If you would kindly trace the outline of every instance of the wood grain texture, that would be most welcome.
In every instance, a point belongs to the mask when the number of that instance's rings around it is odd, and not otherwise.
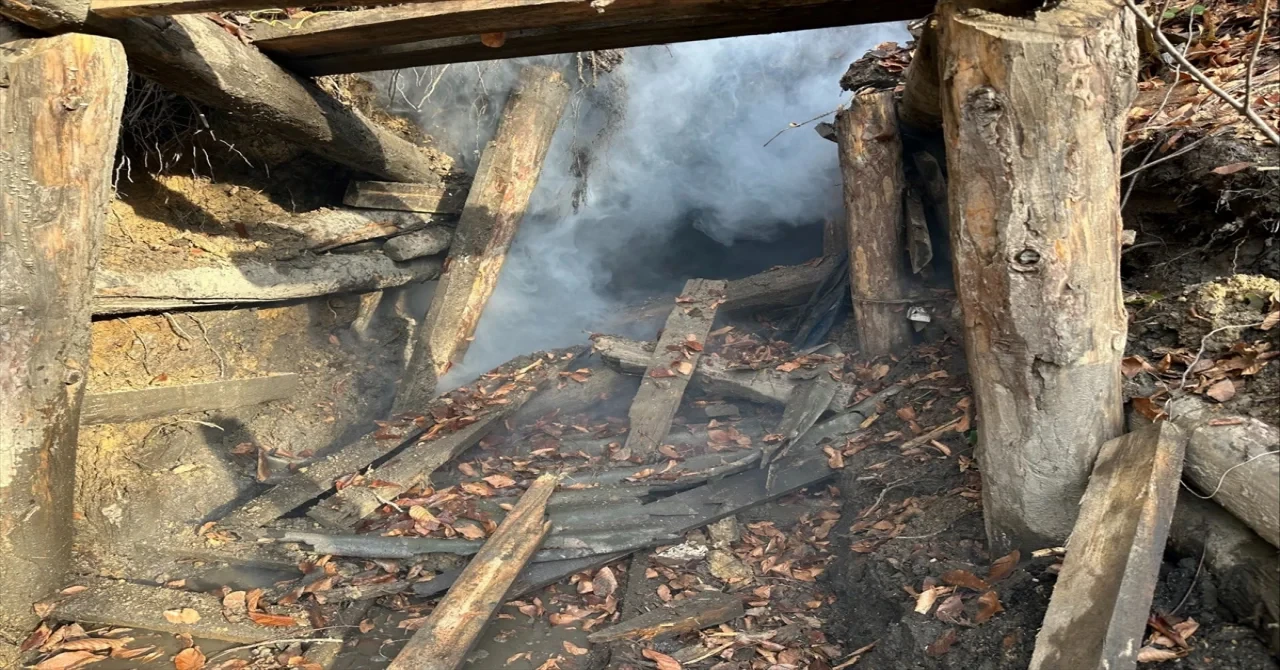
[[[1125,346],[1127,321],[1122,302],[1119,269],[1120,232],[1119,173],[1123,128],[1134,90],[1137,61],[1133,16],[1107,0],[1068,0],[1025,20],[944,4],[940,6],[941,99],[947,155],[954,274],[965,325],[965,347],[978,410],[978,458],[982,462],[984,514],[992,553],[1001,555],[1014,547],[1030,550],[1060,544],[1070,532],[1097,448],[1123,431],[1120,361]]]
[[[907,277],[903,221],[903,194],[906,184],[903,170],[902,151],[893,91],[881,91],[855,96],[848,109],[837,113],[835,125],[840,157],[847,221],[852,299],[860,353],[871,357],[904,352],[912,342],[911,327],[905,316],[905,305],[895,302],[905,297]]]
[[[447,264],[423,324],[419,327],[412,353],[395,402],[395,411],[417,411],[433,396],[436,379],[463,356],[496,283],[508,251],[538,180],[549,145],[569,95],[569,87],[559,73],[546,67],[532,66],[522,69],[515,89],[510,94],[495,136],[483,154],[456,230]]]
[[[30,603],[59,587],[71,559],[72,513],[78,428],[88,367],[93,274],[103,237],[127,77],[126,57],[118,42],[84,35],[67,35],[51,38],[11,41],[0,47],[0,124],[5,138],[0,149],[0,574],[0,639],[21,640],[36,620]]]
[[[389,666],[387,670],[454,670],[462,666],[468,653],[517,578],[550,529],[550,524],[545,518],[545,507],[557,484],[556,475],[543,475],[535,481],[481,549],[458,577],[449,591]]]
[[[354,181],[349,184],[343,202],[350,207],[446,214],[457,214],[461,212],[466,200],[468,189],[466,185],[446,184],[438,180],[426,183],[409,183],[366,181]]]
[[[399,262],[403,262],[422,257],[437,254],[447,250],[452,243],[454,232],[452,228],[442,227],[431,227],[425,229],[394,237],[386,242],[383,247],[383,253],[393,260]]]
[[[298,374],[286,373],[243,379],[237,379],[86,394],[81,415],[81,425],[130,422],[172,415],[225,409],[262,403],[289,397],[295,392],[299,382]]]
[[[1076,670],[1083,668],[1118,670],[1136,667],[1179,490],[1186,437],[1178,427],[1166,422],[1108,441],[1100,451],[1080,507],[1067,554],[1040,631],[1030,665],[1031,670]]]
[[[451,223],[455,219],[447,216],[435,216],[424,213],[368,208],[323,208],[279,220],[267,221],[262,225],[288,232],[301,237],[305,248],[313,251],[320,252],[365,241],[400,235],[432,228],[445,228],[442,224]]]
[[[695,279],[688,281],[669,316],[652,358],[629,410],[629,430],[626,441],[619,455],[623,458],[634,456],[647,461],[656,451],[666,436],[701,355],[701,347],[705,344],[718,308],[724,297],[726,283],[722,281]],[[687,365],[689,370],[681,372],[680,365]],[[685,345],[691,341],[698,346],[692,348]]]
[[[1213,501],[1233,514],[1273,546],[1280,546],[1280,454],[1273,453],[1280,447],[1280,430],[1256,418],[1235,416],[1205,415],[1187,422],[1175,420],[1189,435],[1184,476],[1199,493],[1211,496]]]

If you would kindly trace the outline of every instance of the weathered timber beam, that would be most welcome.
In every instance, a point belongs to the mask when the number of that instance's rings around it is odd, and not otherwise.
[[[753,370],[730,369],[725,361],[714,355],[703,357],[694,371],[692,383],[706,393],[717,394],[761,403],[785,405],[800,383],[773,369]],[[635,341],[613,336],[596,336],[593,347],[606,362],[627,373],[642,374],[654,358],[654,347],[652,343]],[[855,389],[847,383],[840,383],[829,406],[832,411],[841,412],[848,406]]]
[[[438,254],[447,250],[452,243],[454,233],[452,228],[440,227],[433,227],[390,238],[383,247],[382,252],[394,261],[403,262],[422,257]]]
[[[215,12],[244,11],[270,9],[278,9],[279,2],[274,3],[269,0],[92,0],[88,7],[95,15],[105,18],[117,19],[135,17],[161,16]],[[325,0],[324,7],[343,7],[364,6],[359,0]],[[428,2],[432,0],[397,0],[401,2]]]
[[[0,127],[4,128],[3,159],[0,163],[0,575],[0,665],[6,665],[6,640],[22,640],[36,620],[30,603],[59,587],[71,560],[76,441],[88,368],[93,274],[102,241],[111,189],[111,168],[119,135],[127,75],[125,54],[116,41],[83,35],[67,35],[52,38],[11,41],[0,50]]]
[[[907,295],[903,217],[903,194],[905,187],[901,142],[893,91],[878,91],[855,96],[848,109],[838,112],[835,121],[843,183],[849,251],[852,301],[860,352],[865,355],[878,356],[904,352],[912,342],[911,328],[900,300]]]
[[[496,286],[500,271],[538,180],[552,138],[569,96],[569,87],[559,72],[543,66],[524,67],[507,101],[496,134],[483,153],[456,230],[448,261],[427,313],[413,340],[412,349],[393,408],[400,412],[424,406],[434,393],[436,379],[463,357],[488,300]]]
[[[403,68],[448,63],[523,57],[682,42],[918,18],[931,12],[934,3],[924,0],[907,0],[901,3],[879,4],[840,2],[795,7],[773,6],[759,8],[757,3],[697,3],[688,11],[681,4],[670,3],[671,10],[649,12],[640,18],[613,18],[608,8],[594,19],[572,24],[549,27],[513,29],[505,32],[505,41],[499,49],[483,45],[478,34],[415,41],[355,50],[350,43],[337,47],[344,51],[301,57],[281,56],[293,70],[310,76]]]
[[[1134,668],[1145,631],[1179,489],[1186,435],[1175,425],[1163,422],[1109,441],[1099,450],[1069,543],[1069,549],[1038,636],[1030,666],[1031,670],[1074,670],[1078,668]]]
[[[630,426],[626,441],[618,457],[626,459],[634,455],[646,462],[651,458],[666,436],[701,355],[702,349],[715,318],[719,300],[724,297],[725,281],[693,279],[688,281],[670,314],[629,412]]]
[[[121,314],[200,307],[212,305],[234,305],[292,300],[348,292],[364,292],[432,280],[439,276],[442,263],[438,257],[418,259],[405,263],[396,263],[380,252],[345,255],[323,255],[301,260],[268,263],[249,261],[236,265],[175,269],[158,272],[132,272],[125,269],[99,269],[95,283],[93,308],[94,314]]]
[[[344,195],[343,203],[349,207],[445,214],[460,214],[464,205],[468,191],[467,185],[445,183],[437,181],[429,183],[411,183],[364,181],[352,181]]]
[[[217,640],[241,644],[250,644],[285,637],[300,637],[309,633],[311,628],[302,624],[291,626],[263,626],[245,618],[233,624],[223,613],[223,603],[219,597],[209,594],[100,578],[79,579],[75,584],[88,587],[73,595],[52,599],[53,615],[59,619],[99,625],[142,629],[178,634],[188,634],[195,638]],[[195,610],[199,618],[187,615],[187,623],[182,623],[181,612],[186,609]],[[300,608],[289,613],[297,619],[306,621]]]
[[[438,253],[447,248],[451,233],[450,228],[441,224],[450,223],[457,217],[440,216],[424,213],[378,209],[346,208],[322,208],[284,219],[264,222],[263,225],[296,235],[301,238],[304,248],[317,252],[327,251],[339,247],[365,241],[401,235],[426,230],[438,229],[446,231],[444,247],[432,253]]]
[[[939,7],[941,94],[948,167],[951,234],[957,292],[964,314],[966,354],[978,410],[978,457],[983,464],[983,507],[991,550],[996,554],[1058,545],[1069,536],[1097,449],[1123,431],[1121,368],[1127,321],[1120,288],[1120,154],[1126,117],[1135,88],[1137,57],[1133,18],[1124,7],[1105,0],[1067,0],[1023,19],[944,3]]]
[[[703,629],[733,620],[744,615],[742,599],[735,595],[713,591],[699,593],[692,597],[669,603],[589,635],[588,640],[593,643],[600,643],[626,639],[645,641],[659,640]]]
[[[557,484],[556,475],[543,475],[536,480],[465,569],[419,630],[413,636],[388,667],[388,670],[455,670],[463,665],[467,655],[491,617],[504,600],[507,592],[545,537],[551,525],[545,518],[546,504]]]
[[[200,383],[160,386],[139,389],[86,394],[80,420],[82,425],[131,422],[171,415],[225,409],[261,403],[288,397],[293,394],[299,383],[298,374],[286,373],[243,379],[234,379]]]
[[[81,30],[116,38],[125,46],[131,68],[171,90],[215,108],[226,110],[248,122],[292,140],[317,155],[377,177],[393,181],[426,182],[437,180],[440,167],[424,150],[364,117],[305,79],[285,69],[252,46],[246,44],[203,15],[115,20],[90,15],[84,24],[38,26],[49,31]],[[0,14],[22,21],[19,0],[0,0]]]

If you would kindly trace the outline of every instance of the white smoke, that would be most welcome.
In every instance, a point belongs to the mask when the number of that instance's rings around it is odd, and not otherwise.
[[[680,252],[667,246],[681,227],[690,225],[726,247],[749,240],[784,243],[789,232],[841,214],[841,187],[835,145],[817,135],[811,125],[775,135],[782,129],[834,110],[848,99],[837,83],[850,63],[880,42],[909,40],[904,24],[881,24],[628,49],[615,72],[600,75],[598,88],[578,86],[555,138],[531,203],[464,363],[440,382],[443,390],[522,353],[581,342],[615,313],[630,278],[619,273],[635,273],[640,284],[646,260]],[[524,60],[460,65],[398,74],[397,111],[417,106],[422,127],[470,168],[495,127],[503,99]],[[574,212],[574,160],[585,149],[589,160],[584,204]],[[568,56],[536,60],[555,64],[578,80]],[[611,136],[597,133],[611,118],[617,123]],[[688,277],[670,277],[670,289]],[[589,66],[580,80],[593,81]],[[415,104],[431,89],[428,103]]]

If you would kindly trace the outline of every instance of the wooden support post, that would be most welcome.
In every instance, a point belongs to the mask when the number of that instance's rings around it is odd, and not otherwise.
[[[1186,437],[1175,425],[1166,422],[1108,441],[1100,450],[1070,538],[1069,549],[1039,634],[1030,666],[1031,670],[1072,670],[1083,668],[1118,670],[1135,667],[1149,613],[1179,490]]]
[[[0,126],[5,133],[0,158],[0,575],[0,640],[21,639],[36,620],[31,604],[60,586],[71,560],[72,508],[78,427],[88,366],[93,269],[97,263],[111,189],[111,175],[127,81],[126,55],[116,41],[83,35],[7,42],[0,51]]]
[[[630,409],[630,427],[626,442],[618,457],[627,458],[634,455],[645,461],[654,454],[666,436],[700,357],[719,304],[724,299],[725,281],[694,279],[687,282],[670,315]]]
[[[534,482],[480,551],[467,566],[424,624],[413,636],[389,666],[387,670],[454,670],[462,666],[468,653],[490,618],[503,601],[508,590],[541,543],[552,525],[545,518],[546,505],[557,484],[556,475],[543,475]]]
[[[532,66],[524,68],[508,100],[496,135],[483,154],[456,231],[446,270],[442,276],[425,319],[420,328],[393,410],[412,411],[425,406],[434,393],[436,379],[465,354],[468,344],[496,284],[507,253],[537,183],[548,148],[569,95],[569,88],[560,73],[545,67]]]
[[[1070,533],[1093,460],[1103,442],[1119,435],[1123,427],[1120,363],[1125,344],[1126,315],[1122,302],[1119,271],[1120,230],[1119,173],[1123,128],[1133,94],[1137,59],[1133,17],[1110,0],[1067,0],[1024,20],[943,3],[939,12],[943,118],[947,153],[955,283],[964,315],[966,352],[979,413],[978,456],[982,466],[984,511],[991,551],[998,556],[1014,547],[1030,550],[1061,543]]]
[[[939,100],[939,91],[937,18],[930,16],[925,20],[910,63],[906,69],[902,94],[898,109],[899,118],[904,126],[920,134],[937,134],[941,129],[942,121]]]
[[[848,109],[838,113],[835,122],[844,186],[844,194],[850,254],[851,290],[861,353],[870,357],[903,352],[912,342],[910,325],[905,316],[905,305],[898,303],[904,296],[907,278],[903,228],[903,195],[905,187],[902,151],[893,91],[880,91],[855,96]]]

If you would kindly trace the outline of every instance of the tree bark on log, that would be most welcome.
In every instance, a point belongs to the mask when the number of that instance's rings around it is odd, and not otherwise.
[[[116,41],[83,35],[6,42],[0,54],[0,125],[6,133],[0,166],[0,574],[0,639],[20,639],[37,619],[30,604],[59,587],[71,560],[72,516],[76,442],[89,359],[92,277],[102,238],[127,79],[125,52]]]
[[[965,345],[979,413],[979,459],[982,464],[984,509],[991,551],[1000,555],[1015,547],[1030,550],[1059,543],[1069,535],[1092,463],[1102,443],[1119,435],[1124,428],[1119,363],[1125,344],[1126,319],[1119,282],[1120,218],[1118,186],[1123,127],[1133,93],[1137,59],[1133,18],[1119,5],[1103,0],[1068,0],[1027,20],[942,4],[939,12],[943,115],[948,164],[954,273],[965,322]]]
[[[453,230],[445,227],[432,227],[395,237],[387,241],[383,248],[383,253],[393,260],[402,262],[421,257],[440,253],[448,249],[453,239]]]
[[[274,263],[246,262],[236,265],[175,269],[162,272],[133,273],[117,269],[99,270],[94,292],[93,314],[120,314],[221,305],[273,302],[308,298],[346,292],[365,292],[432,280],[439,276],[442,264],[438,257],[416,259],[407,263],[395,263],[379,251],[354,255],[322,255],[302,261],[291,261]]]
[[[245,44],[205,16],[197,15],[116,20],[90,16],[85,29],[121,40],[136,71],[174,91],[215,108],[224,109],[295,142],[317,155],[369,174],[393,181],[428,182],[439,180],[438,167],[423,149],[391,132],[338,101],[311,82],[282,68],[254,47]]]
[[[264,225],[303,237],[305,249],[321,252],[356,243],[426,230],[441,230],[447,233],[444,246],[431,253],[438,253],[447,248],[451,233],[450,229],[439,224],[454,220],[450,217],[402,211],[373,209],[323,208],[278,221],[267,221]]]
[[[456,230],[447,266],[419,332],[393,408],[398,412],[425,406],[434,393],[436,379],[465,354],[468,342],[497,283],[502,266],[542,170],[544,160],[569,95],[569,88],[560,73],[545,67],[532,66],[524,68],[508,100],[497,133],[484,152]]]
[[[1203,416],[1193,421],[1175,421],[1188,432],[1189,438],[1184,476],[1196,490],[1205,495],[1230,512],[1274,546],[1280,547],[1280,454],[1274,453],[1280,443],[1280,430],[1257,419],[1245,417]]]
[[[836,114],[836,128],[843,181],[850,257],[851,287],[855,320],[862,355],[879,356],[904,351],[911,343],[911,328],[904,314],[905,305],[896,302],[904,297],[907,278],[903,237],[903,195],[905,184],[901,144],[893,91],[881,91],[855,96],[848,109]]]
[[[938,46],[938,19],[931,16],[925,20],[910,63],[906,69],[902,94],[898,108],[899,119],[903,125],[919,134],[936,134],[941,130],[942,120],[939,98]]]

